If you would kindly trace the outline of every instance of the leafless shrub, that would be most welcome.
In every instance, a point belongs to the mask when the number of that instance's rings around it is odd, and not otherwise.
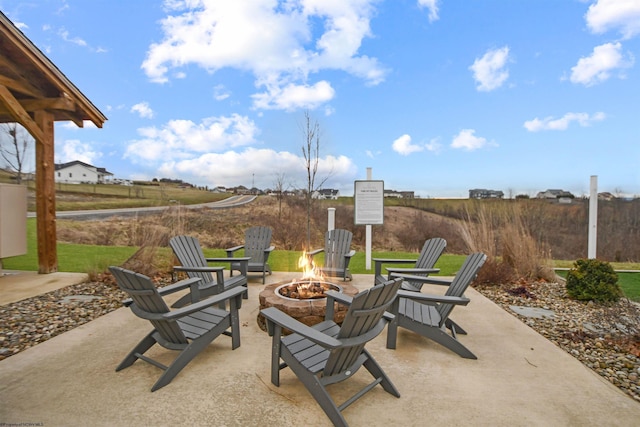
[[[468,213],[466,221],[462,223],[462,235],[467,243],[470,252],[480,251],[485,253],[488,259],[480,273],[477,282],[482,283],[505,283],[516,278],[522,278],[526,280],[549,279],[554,278],[549,257],[549,253],[540,242],[533,238],[527,227],[522,211],[517,204],[506,205],[500,210],[486,208],[481,206],[475,213],[475,217]]]

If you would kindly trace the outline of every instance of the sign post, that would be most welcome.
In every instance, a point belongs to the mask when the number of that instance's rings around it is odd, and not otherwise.
[[[380,180],[371,180],[371,168],[367,168],[367,180],[354,181],[354,188],[355,212],[354,220],[356,225],[366,225],[366,269],[371,270],[371,225],[382,225],[384,220],[384,181]]]

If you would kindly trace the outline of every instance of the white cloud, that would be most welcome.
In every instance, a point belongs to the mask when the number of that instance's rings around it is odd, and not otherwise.
[[[562,118],[556,119],[550,116],[543,119],[536,118],[524,123],[524,127],[531,132],[536,132],[544,130],[566,130],[572,122],[577,122],[580,126],[585,127],[589,126],[595,122],[604,120],[607,116],[602,112],[598,112],[590,116],[588,113],[567,113]]]
[[[297,109],[314,109],[323,103],[331,100],[334,96],[335,92],[329,83],[323,80],[312,86],[289,84],[283,87],[277,86],[268,87],[268,92],[252,95],[255,108],[262,109],[280,109],[288,111],[293,111]]]
[[[221,101],[228,98],[230,96],[230,92],[226,90],[225,86],[221,84],[217,85],[213,88],[214,95],[214,99],[218,101]]]
[[[267,188],[273,186],[275,174],[281,171],[286,171],[287,177],[303,176],[306,171],[304,159],[300,156],[287,152],[280,152],[270,149],[258,149],[250,147],[241,152],[229,151],[218,153],[208,153],[189,159],[167,161],[160,164],[157,172],[164,177],[173,177],[202,183],[212,186],[222,185],[227,186],[245,185],[250,186],[253,182],[247,182],[248,179],[255,180],[255,185],[260,188]],[[350,159],[344,156],[335,157],[327,156],[319,160],[317,177],[330,177],[335,181],[353,180],[356,175],[356,167]]]
[[[591,56],[580,58],[576,66],[572,67],[572,72],[570,78],[570,82],[583,84],[589,86],[602,82],[610,78],[613,71],[631,67],[634,61],[633,56],[630,55],[626,60],[621,53],[622,45],[617,41],[616,43],[608,43],[595,47]]]
[[[509,58],[509,46],[502,47],[504,48],[490,50],[485,53],[481,58],[477,58],[469,68],[472,72],[477,83],[477,90],[482,91],[490,91],[498,88],[506,81],[509,76],[508,69],[505,68]]]
[[[428,9],[429,11],[429,21],[432,22],[439,19],[439,14],[438,16],[439,9],[439,5],[438,7],[439,0],[418,0],[418,4],[420,7],[424,7]]]
[[[419,152],[424,150],[424,147],[411,143],[411,135],[405,134],[395,140],[392,144],[392,149],[398,153],[402,155],[406,156],[415,152]]]
[[[590,30],[595,33],[600,34],[612,30],[619,30],[625,40],[640,34],[640,2],[636,0],[598,0],[591,5],[585,15],[585,19]]]
[[[102,153],[94,150],[90,144],[84,143],[78,140],[66,140],[61,143],[57,143],[55,148],[56,156],[56,163],[65,163],[77,160],[96,166],[98,166],[93,163],[98,159],[102,157]]]
[[[88,45],[87,44],[86,41],[79,37],[70,37],[68,30],[62,28],[57,32],[64,41],[79,45],[84,47]]]
[[[383,81],[386,71],[375,59],[358,53],[363,39],[372,36],[369,24],[376,0],[302,0],[279,2],[268,0],[213,2],[198,0],[182,2],[167,0],[164,7],[176,13],[162,20],[163,40],[150,46],[141,68],[153,82],[168,82],[170,73],[184,72],[184,67],[192,63],[211,72],[227,67],[250,71],[255,75],[257,87],[265,87],[266,91],[254,96],[255,108],[308,108],[330,100],[334,95],[328,82],[309,83],[310,75],[324,69],[341,70],[361,78],[368,84],[377,84]],[[292,101],[291,96],[300,97]],[[323,28],[317,35],[317,28]]]
[[[173,120],[168,122],[160,128],[156,127],[148,127],[137,129],[142,139],[131,141],[126,149],[124,157],[145,163],[152,163],[169,158],[176,159],[189,159],[200,153],[220,151],[226,150],[231,147],[238,147],[254,143],[258,130],[254,122],[244,116],[234,114],[229,117],[214,117],[203,119],[201,123],[195,123],[189,120]]]
[[[443,145],[439,142],[439,138],[433,138],[429,143],[425,144],[425,147],[428,151],[433,152],[437,152],[441,151]]]
[[[142,118],[149,118],[149,119],[153,118],[154,114],[153,110],[152,110],[147,102],[141,102],[132,106],[130,111],[133,112],[138,113],[138,115]]]
[[[452,142],[451,147],[455,149],[463,149],[469,151],[473,151],[484,147],[488,145],[498,145],[489,142],[483,137],[479,137],[474,135],[476,130],[473,129],[463,129],[454,137]]]

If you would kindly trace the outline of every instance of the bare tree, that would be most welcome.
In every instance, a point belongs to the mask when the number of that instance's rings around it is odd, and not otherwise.
[[[274,189],[278,203],[278,218],[281,218],[282,210],[282,202],[285,196],[285,192],[289,187],[285,182],[285,172],[276,173],[274,184]]]
[[[304,143],[302,147],[302,151],[305,162],[305,166],[307,173],[307,185],[305,197],[307,212],[307,247],[310,247],[311,241],[311,216],[313,197],[312,199],[313,192],[322,187],[329,177],[327,176],[316,182],[320,156],[320,126],[317,120],[312,120],[309,112],[307,110],[304,117],[305,120],[302,128],[304,139]]]
[[[34,139],[24,128],[16,123],[4,123],[0,125],[0,154],[3,160],[7,165],[9,169],[15,173],[17,184],[21,184],[25,166],[31,152],[30,148],[33,146]]]

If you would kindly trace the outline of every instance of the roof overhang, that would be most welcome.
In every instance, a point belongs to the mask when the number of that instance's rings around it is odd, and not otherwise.
[[[18,122],[31,131],[30,123],[35,112],[44,110],[52,114],[55,121],[72,121],[79,127],[83,127],[85,121],[91,121],[96,127],[101,128],[107,119],[75,85],[1,12],[0,11],[0,123]]]

